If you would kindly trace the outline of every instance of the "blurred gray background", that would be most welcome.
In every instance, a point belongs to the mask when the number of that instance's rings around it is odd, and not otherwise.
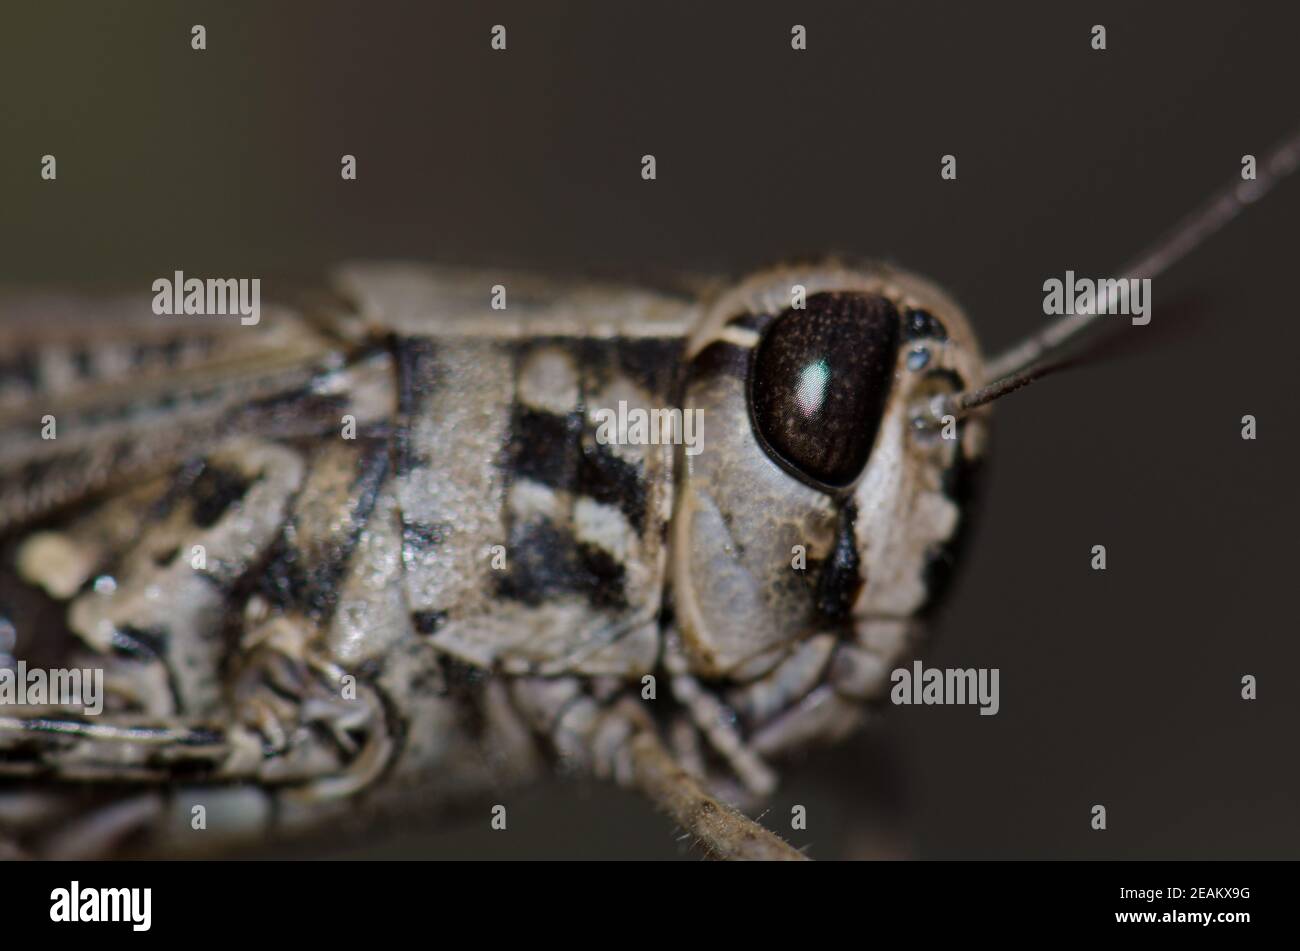
[[[1277,4],[644,3],[140,2],[116,4],[9,1],[0,15],[0,283],[138,286],[172,270],[262,276],[269,296],[279,280],[316,280],[338,259],[399,257],[635,277],[689,271],[740,273],[787,256],[830,251],[890,259],[942,283],[966,306],[991,353],[1043,324],[1041,282],[1066,271],[1106,276],[1300,121],[1294,47],[1300,12]],[[1296,265],[1300,180],[1294,180],[1156,284],[1153,324],[1120,333],[1128,354],[1049,379],[1001,402],[977,531],[924,659],[931,665],[1000,667],[1002,712],[994,718],[956,707],[891,707],[867,734],[791,769],[766,821],[787,829],[791,803],[809,807],[809,831],[792,836],[815,856],[1026,857],[1300,857],[1296,588]],[[673,857],[683,854],[668,824],[632,795],[559,783],[512,799],[509,834],[492,833],[479,815],[310,854],[502,857]],[[358,155],[359,181],[339,180],[341,154]],[[58,156],[58,183],[38,179],[43,153]],[[1108,806],[1109,830],[1089,830],[1091,804]],[[958,156],[958,181],[939,180],[941,154]],[[489,50],[490,27],[507,25],[508,52]],[[1091,545],[1107,545],[1109,570],[1089,570]],[[1244,673],[1259,677],[1259,700],[1238,699]],[[791,24],[808,27],[808,52],[790,50]],[[1242,414],[1259,417],[1259,440],[1240,440]],[[191,24],[207,26],[208,50],[190,51]],[[658,181],[642,182],[638,160],[657,156]],[[1107,26],[1108,50],[1090,50],[1091,25]]]

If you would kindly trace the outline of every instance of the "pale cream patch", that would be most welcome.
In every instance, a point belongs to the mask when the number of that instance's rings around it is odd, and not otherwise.
[[[615,439],[605,444],[616,456],[632,464],[641,462],[655,446],[647,445],[652,435],[648,423],[645,430],[646,442],[636,442],[631,440],[627,429],[618,427],[620,403],[625,404],[629,417],[633,410],[648,412],[652,408],[650,397],[630,380],[621,376],[616,376],[603,388],[591,394],[587,406],[587,424],[594,432],[599,432],[603,417],[612,413],[615,430]]]
[[[39,532],[27,539],[20,548],[17,560],[18,573],[27,581],[42,587],[53,599],[67,599],[76,594],[94,570],[99,554],[98,550],[91,546],[80,544],[65,534],[54,532]]]
[[[534,522],[546,519],[559,522],[566,518],[566,507],[567,493],[561,493],[548,486],[526,478],[518,478],[511,485],[508,492],[508,506],[518,521],[525,522]]]
[[[580,396],[579,373],[569,355],[560,350],[552,348],[544,348],[530,354],[520,368],[518,378],[518,397],[521,402],[531,407],[560,415],[568,414],[578,407]]]
[[[598,502],[588,497],[582,496],[575,501],[573,516],[574,533],[577,539],[598,546],[611,554],[619,563],[624,564],[634,557],[638,539],[635,531],[621,510],[613,506]]]

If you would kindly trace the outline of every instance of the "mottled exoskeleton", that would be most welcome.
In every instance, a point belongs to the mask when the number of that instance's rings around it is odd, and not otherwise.
[[[932,397],[981,383],[979,351],[959,307],[929,283],[890,268],[828,265],[771,269],[724,292],[695,296],[398,265],[344,267],[328,307],[265,314],[258,328],[153,318],[146,301],[107,305],[25,302],[53,328],[70,309],[97,323],[23,339],[31,325],[10,314],[1,512],[17,574],[53,602],[86,667],[105,667],[110,698],[98,718],[63,710],[3,711],[3,771],[48,781],[101,779],[183,785],[182,802],[220,801],[231,832],[312,821],[427,785],[464,793],[527,777],[548,764],[644,786],[664,750],[705,788],[731,799],[762,797],[774,787],[771,757],[850,729],[911,647],[915,618],[960,523],[959,488],[983,441],[979,414],[962,419],[954,439],[915,423]],[[643,412],[654,422],[601,439],[601,416]],[[11,609],[30,652],[55,635]],[[695,444],[683,445],[683,416],[696,414]],[[509,294],[503,311],[490,306],[495,284]],[[55,439],[41,438],[46,414],[58,422]]]
[[[37,854],[99,853],[143,829],[161,849],[196,849],[269,833],[330,828],[411,804],[478,796],[551,770],[610,779],[646,791],[714,855],[799,858],[799,854],[725,803],[755,804],[773,790],[780,756],[852,730],[917,644],[919,614],[933,601],[964,521],[963,496],[985,442],[986,402],[1043,372],[1042,358],[1090,320],[1051,327],[986,367],[964,313],[933,284],[890,266],[828,263],[781,267],[688,294],[410,265],[345,266],[328,295],[263,314],[260,324],[152,315],[147,297],[99,302],[52,296],[10,299],[0,317],[0,534],[6,539],[2,609],[18,630],[13,656],[36,666],[103,668],[107,697],[96,717],[74,705],[0,708],[0,835]],[[1226,191],[1128,274],[1153,275],[1296,164],[1297,139],[1263,163],[1254,192]]]

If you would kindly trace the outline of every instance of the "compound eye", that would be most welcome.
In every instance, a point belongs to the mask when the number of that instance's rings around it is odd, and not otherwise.
[[[809,297],[804,310],[788,309],[768,325],[754,352],[749,375],[749,401],[755,430],[766,451],[784,467],[806,480],[833,488],[843,488],[854,482],[864,469],[880,423],[896,365],[900,323],[898,311],[887,299],[876,295],[825,293]]]

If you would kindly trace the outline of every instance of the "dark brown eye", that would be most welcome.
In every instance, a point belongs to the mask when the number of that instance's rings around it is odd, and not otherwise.
[[[886,299],[875,295],[826,293],[809,297],[803,310],[788,309],[769,325],[754,352],[749,379],[751,408],[755,429],[769,454],[796,474],[830,487],[847,487],[863,471],[873,444],[893,378],[898,347],[900,320],[895,307]]]

